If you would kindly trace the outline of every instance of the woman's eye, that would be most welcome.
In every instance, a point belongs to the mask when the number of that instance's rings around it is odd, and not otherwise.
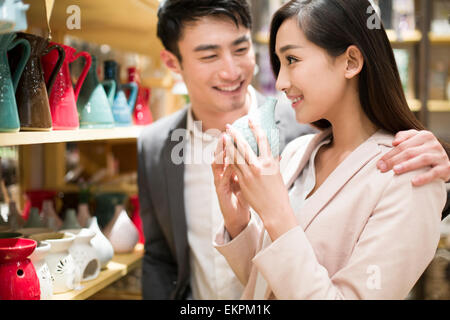
[[[290,65],[298,61],[299,60],[291,56],[287,56],[289,57],[286,57],[286,59],[288,63],[288,65]]]

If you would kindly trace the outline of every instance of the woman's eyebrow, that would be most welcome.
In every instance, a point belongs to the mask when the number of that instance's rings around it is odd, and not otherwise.
[[[287,45],[280,48],[280,53],[283,53],[288,50],[293,49],[303,48],[302,46],[296,45]]]

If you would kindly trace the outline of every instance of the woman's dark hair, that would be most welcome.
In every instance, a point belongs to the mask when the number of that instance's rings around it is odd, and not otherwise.
[[[183,37],[183,29],[186,23],[194,22],[204,17],[224,17],[229,19],[234,22],[237,26],[243,26],[250,30],[252,26],[252,20],[249,6],[246,0],[165,0],[159,5],[158,12],[157,34],[166,49],[174,54],[181,62],[182,58],[178,46],[178,41]]]
[[[275,51],[277,32],[284,21],[293,17],[297,18],[299,26],[308,40],[327,51],[330,56],[336,57],[344,53],[350,45],[354,45],[358,47],[364,58],[364,65],[360,73],[359,82],[359,96],[362,107],[366,115],[376,126],[394,134],[399,131],[412,129],[421,130],[426,129],[410,110],[402,86],[397,66],[392,48],[384,28],[378,17],[378,25],[374,28],[370,28],[369,19],[374,17],[375,11],[368,0],[294,0],[287,3],[276,12],[273,17],[270,30],[270,56],[274,74],[278,76],[280,68],[280,62]],[[312,124],[322,129],[330,127],[328,120],[322,119]]]

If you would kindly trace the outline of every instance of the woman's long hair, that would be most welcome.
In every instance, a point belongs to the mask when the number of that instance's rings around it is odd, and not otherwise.
[[[330,56],[336,57],[343,54],[349,46],[354,45],[358,47],[364,58],[364,65],[359,76],[359,96],[362,107],[366,115],[376,126],[394,134],[399,131],[412,129],[421,130],[425,129],[421,122],[416,118],[409,108],[402,86],[397,66],[392,48],[384,28],[381,22],[375,23],[375,28],[371,28],[371,19],[380,19],[368,0],[293,0],[281,7],[273,16],[270,32],[270,53],[273,72],[277,77],[280,69],[280,62],[275,52],[276,38],[277,32],[284,21],[292,17],[297,17],[299,26],[309,41],[326,50]],[[314,126],[324,129],[332,125],[324,119],[313,123]]]

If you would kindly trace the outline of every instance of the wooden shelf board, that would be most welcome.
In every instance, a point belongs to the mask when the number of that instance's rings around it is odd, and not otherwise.
[[[392,44],[399,44],[408,43],[412,44],[420,42],[422,38],[422,34],[419,30],[415,30],[405,31],[404,35],[401,40],[398,37],[395,31],[396,30],[386,30],[389,39]]]
[[[83,300],[88,298],[127,274],[131,271],[139,267],[140,267],[143,254],[143,244],[137,244],[135,249],[133,252],[124,254],[115,254],[112,260],[108,264],[105,270],[101,271],[99,276],[95,279],[87,282],[82,282],[80,290],[72,290],[65,293],[55,294],[52,296],[52,300]]]
[[[429,100],[428,103],[428,110],[431,112],[450,112],[450,100]],[[411,99],[407,101],[409,105],[411,110],[415,112],[420,111],[421,107],[421,103],[420,100],[416,99]]]
[[[436,44],[450,44],[450,34],[440,35],[441,34],[436,34],[430,31],[429,36],[431,43]]]
[[[142,126],[133,126],[129,127],[120,127],[109,129],[85,129],[42,132],[25,132],[25,131],[13,133],[0,133],[0,146],[29,145],[34,144],[67,142],[84,141],[123,139],[136,139],[139,135],[143,128]]]
[[[450,112],[450,100],[429,100],[428,103],[428,109],[433,112]]]
[[[400,40],[397,36],[396,32],[393,30],[386,30],[389,39],[392,44],[411,44],[420,42],[422,38],[422,33],[418,30],[416,30],[406,31],[402,39]],[[257,33],[254,38],[254,39],[257,43],[264,44],[268,44],[269,42],[269,38],[268,34],[262,33]]]

